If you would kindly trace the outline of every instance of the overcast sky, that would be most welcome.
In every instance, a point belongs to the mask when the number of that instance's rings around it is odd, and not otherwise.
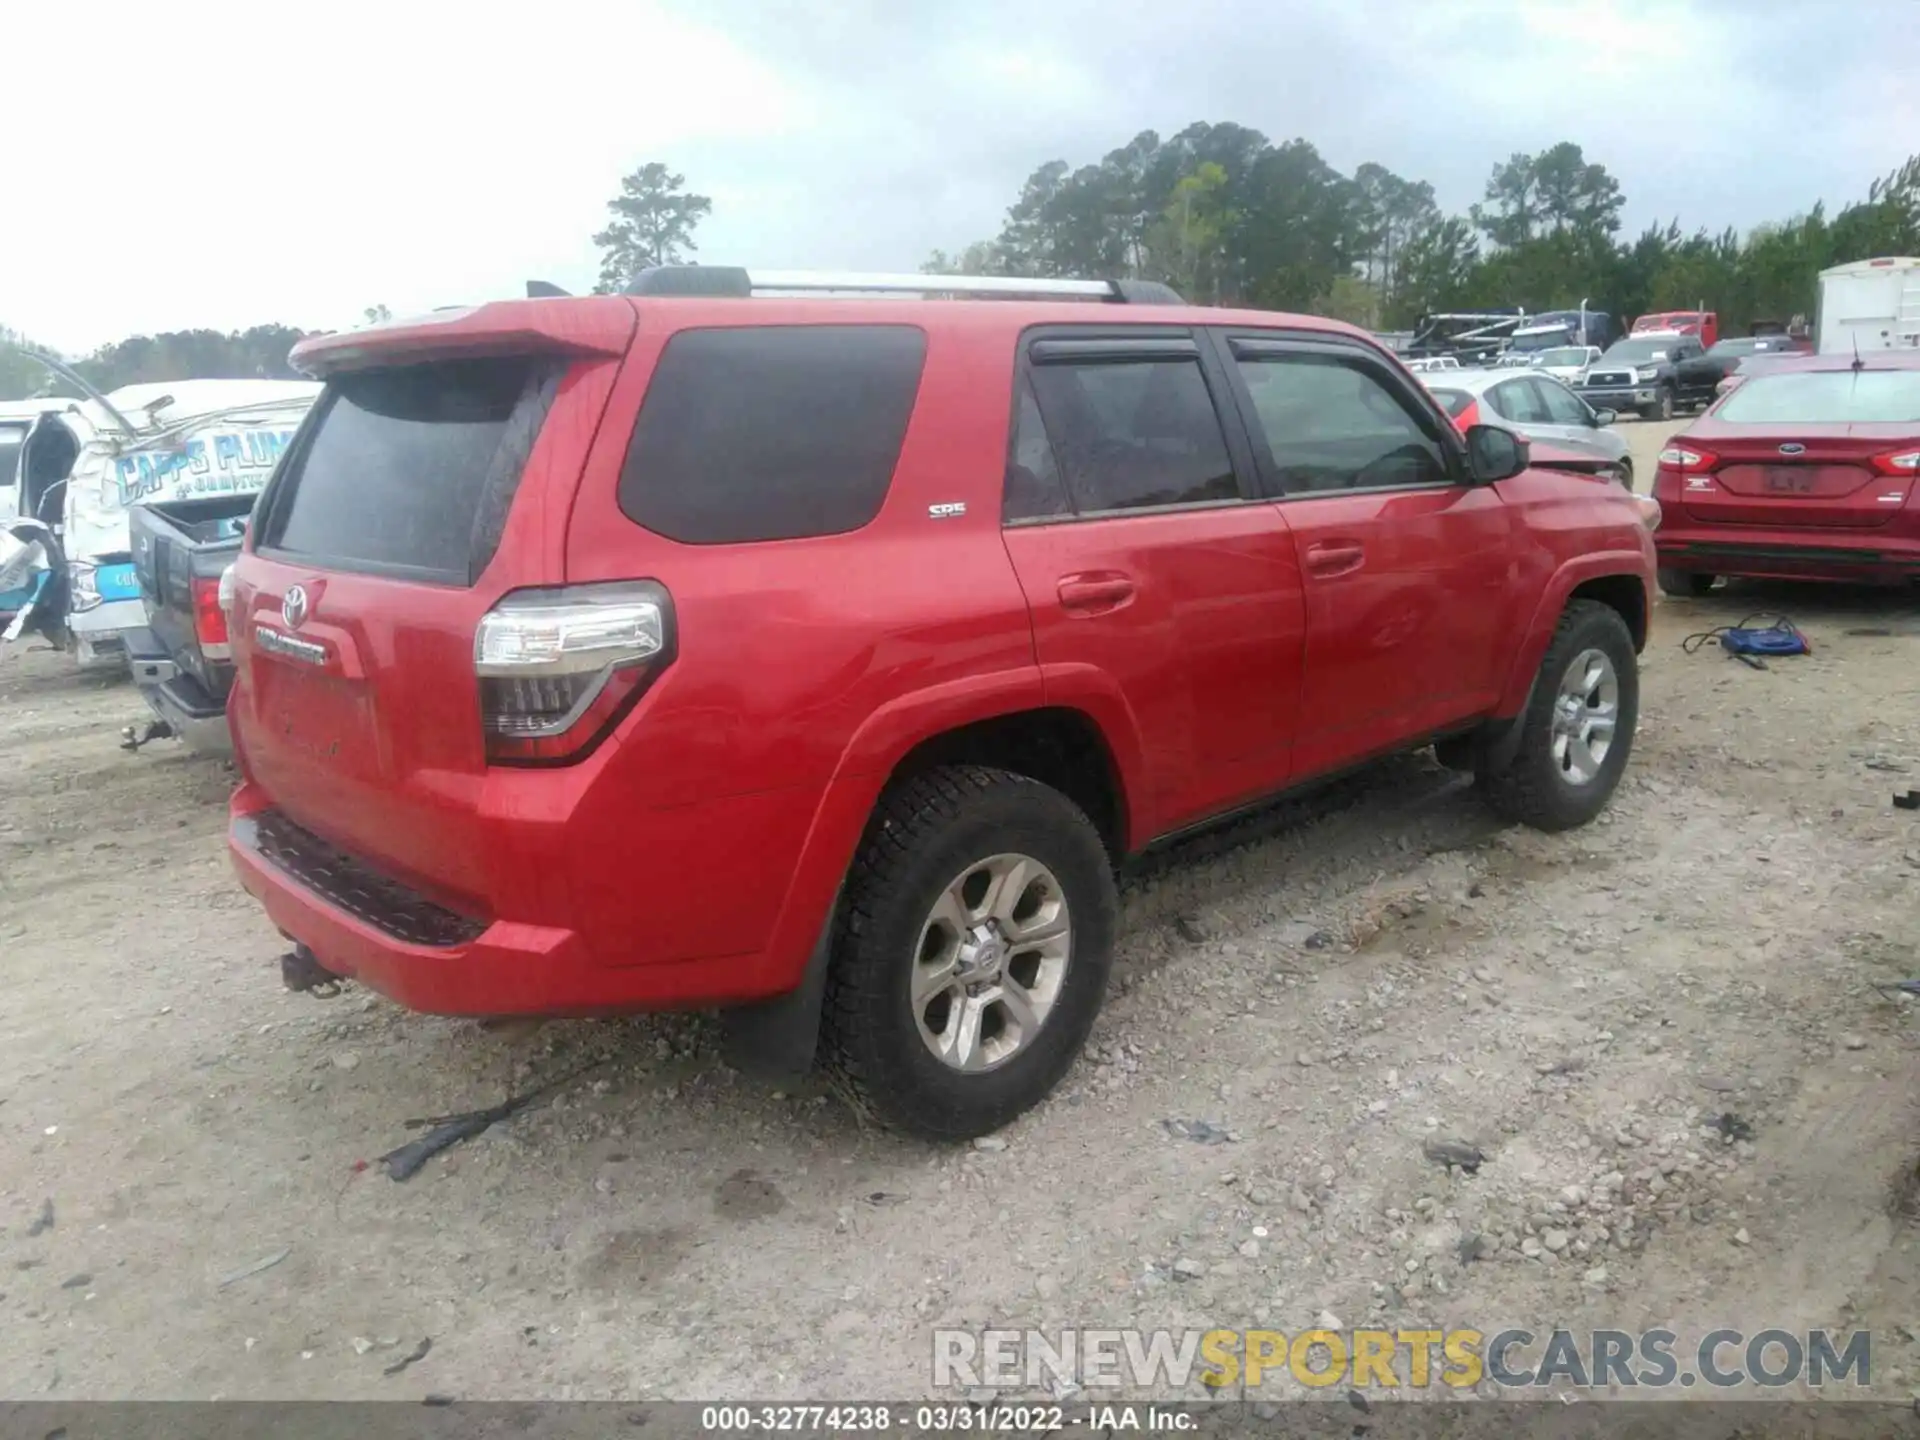
[[[1444,209],[1465,210],[1497,159],[1571,138],[1622,181],[1629,232],[1654,219],[1744,227],[1825,200],[1844,205],[1920,144],[1920,99],[1911,80],[1920,42],[1920,0],[840,0],[625,0],[481,6],[424,0],[247,0],[30,6],[10,15],[0,50],[13,145],[0,227],[0,322],[72,353],[136,332],[273,322],[339,328],[376,302],[402,313],[518,293],[529,276],[585,290],[597,272],[591,238],[624,171],[664,160],[715,201],[698,252],[707,263],[914,269],[930,251],[992,236],[1026,174],[1047,159],[1090,162],[1146,127],[1169,135],[1193,120],[1237,121],[1277,139],[1307,137],[1343,172],[1368,159],[1434,184]]]

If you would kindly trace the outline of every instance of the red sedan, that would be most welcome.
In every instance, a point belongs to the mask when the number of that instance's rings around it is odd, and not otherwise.
[[[1862,360],[1846,354],[1783,358],[1725,394],[1661,453],[1653,490],[1664,514],[1656,539],[1660,586],[1671,595],[1703,595],[1718,576],[1900,583],[1920,578],[1920,370],[1920,352],[1878,352]]]

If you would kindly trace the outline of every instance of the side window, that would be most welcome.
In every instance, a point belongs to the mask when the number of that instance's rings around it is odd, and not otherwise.
[[[1030,384],[1025,382],[1020,385],[1015,409],[1009,459],[1003,497],[1003,523],[1065,515],[1072,513],[1055,456]]]
[[[1588,406],[1561,384],[1548,380],[1535,379],[1534,383],[1540,394],[1549,423],[1562,426],[1587,426],[1592,422]]]
[[[1034,392],[1074,505],[1082,513],[1236,500],[1240,498],[1221,426],[1197,358],[1055,361],[1032,366]]]
[[[670,539],[691,544],[740,543],[845,533],[870,523],[886,498],[917,395],[926,349],[925,335],[917,326],[750,326],[682,331],[671,339],[656,365],[633,434],[617,490],[620,509],[635,522]]]
[[[1501,384],[1493,389],[1488,397],[1497,413],[1518,424],[1549,424],[1548,414],[1532,379],[1520,379]]]
[[[1417,415],[1363,365],[1325,354],[1294,353],[1243,357],[1238,363],[1281,486],[1289,494],[1446,483],[1452,475],[1432,416]]]

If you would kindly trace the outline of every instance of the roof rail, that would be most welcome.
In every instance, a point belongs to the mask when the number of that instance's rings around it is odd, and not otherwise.
[[[795,270],[749,270],[740,267],[675,265],[651,267],[639,273],[626,290],[631,295],[749,298],[757,293],[774,292],[787,294],[862,293],[964,296],[971,298],[1076,299],[1118,303],[1179,305],[1186,303],[1172,288],[1158,282],[1129,279],[1104,280]]]

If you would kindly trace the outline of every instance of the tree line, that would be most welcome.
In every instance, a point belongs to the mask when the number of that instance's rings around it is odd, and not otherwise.
[[[1481,199],[1461,215],[1442,212],[1432,185],[1369,162],[1344,175],[1303,138],[1276,143],[1244,125],[1200,122],[1164,139],[1149,129],[1088,165],[1051,160],[1028,175],[995,237],[928,259],[924,272],[1038,276],[1127,276],[1165,281],[1193,302],[1321,313],[1375,328],[1407,329],[1424,313],[1516,305],[1539,311],[1587,304],[1621,318],[1705,302],[1734,334],[1753,321],[1811,313],[1819,270],[1869,256],[1920,253],[1920,154],[1869,186],[1867,195],[1829,215],[1824,203],[1741,234],[1735,228],[1683,230],[1677,217],[1627,240],[1619,233],[1626,197],[1619,180],[1570,141],[1494,164]],[[130,337],[68,362],[96,388],[195,378],[293,378],[287,352],[307,331],[273,323],[228,333],[199,329]],[[650,161],[623,178],[606,227],[591,239],[602,255],[598,293],[619,292],[644,267],[685,261],[696,251],[695,232],[714,206],[666,164]],[[15,347],[23,338],[0,326],[0,400],[70,392]],[[366,310],[369,323],[390,318],[384,304]]]
[[[937,251],[922,268],[929,273],[1130,276],[1167,282],[1190,300],[1327,314],[1377,328],[1407,329],[1423,314],[1517,304],[1536,311],[1588,304],[1624,320],[1648,312],[1704,304],[1720,313],[1724,329],[1811,312],[1820,269],[1869,256],[1920,253],[1920,154],[1870,186],[1866,196],[1829,215],[1824,203],[1742,234],[1733,228],[1684,230],[1677,218],[1627,239],[1619,233],[1626,197],[1619,180],[1570,141],[1494,164],[1481,199],[1462,216],[1443,213],[1431,185],[1369,162],[1344,175],[1304,139],[1276,142],[1235,123],[1195,123],[1167,139],[1146,130],[1096,162],[1074,167],[1058,159],[1035,168],[1013,201],[997,236],[950,254]]]

